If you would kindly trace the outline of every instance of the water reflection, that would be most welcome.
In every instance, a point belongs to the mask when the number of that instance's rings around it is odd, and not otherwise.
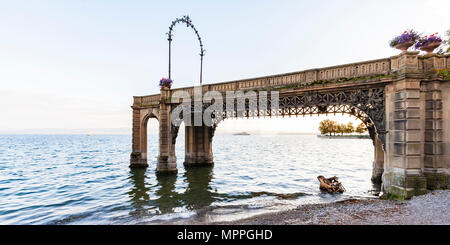
[[[214,169],[203,168],[183,169],[181,158],[178,163],[180,172],[177,176],[161,176],[157,178],[153,167],[146,170],[128,168],[130,136],[117,136],[99,135],[92,137],[69,135],[52,136],[38,135],[24,135],[20,136],[0,136],[0,218],[1,224],[36,224],[61,223],[74,224],[143,222],[157,220],[189,217],[204,211],[229,217],[229,210],[248,206],[253,210],[260,207],[268,207],[277,209],[286,205],[296,205],[336,201],[344,198],[365,197],[374,197],[367,191],[372,189],[371,179],[374,148],[371,139],[333,139],[327,140],[311,135],[282,135],[272,136],[256,135],[241,137],[230,135],[221,135],[215,138],[213,144],[215,163]],[[317,175],[332,176],[339,176],[348,192],[325,199],[318,196]],[[157,152],[158,140],[148,143],[149,152]],[[183,145],[179,144],[176,151],[180,154],[184,153]],[[67,185],[67,178],[78,183]],[[170,212],[159,216],[158,213]]]
[[[132,205],[134,210],[129,213],[132,215],[138,214],[144,212],[145,212],[145,206],[150,199],[149,192],[150,188],[146,187],[145,180],[147,178],[145,169],[130,169],[130,173],[129,180],[131,182],[132,186],[128,194]]]
[[[215,195],[216,193],[212,191],[210,184],[213,177],[213,167],[199,167],[197,168],[188,168],[184,174],[185,181],[188,182],[188,186],[183,195],[182,194],[182,198],[187,208],[191,210],[198,209],[203,207],[208,206],[215,201]]]
[[[177,179],[177,175],[156,175],[157,182],[157,186],[155,204],[159,209],[160,213],[170,213],[174,212],[174,208],[180,206],[179,194],[175,190],[175,184]]]
[[[217,193],[213,192],[210,185],[213,175],[213,167],[187,168],[182,177],[184,182],[187,182],[187,188],[182,192],[176,192],[177,175],[156,175],[156,185],[149,187],[146,183],[146,178],[152,178],[151,173],[148,177],[145,169],[131,169],[129,180],[132,186],[128,193],[133,209],[130,215],[141,215],[147,212],[147,209],[156,209],[158,214],[171,213],[176,212],[175,208],[183,207],[189,210],[197,210],[203,207],[211,205],[215,201]]]

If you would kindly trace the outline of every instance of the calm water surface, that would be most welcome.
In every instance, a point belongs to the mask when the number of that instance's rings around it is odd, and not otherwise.
[[[373,157],[373,145],[370,139],[325,139],[310,135],[262,135],[240,136],[215,134],[213,145],[215,167],[184,169],[184,135],[177,140],[178,174],[171,176],[156,176],[157,136],[149,135],[148,149],[150,167],[146,170],[129,170],[129,156],[131,149],[131,137],[120,135],[95,135],[90,137],[83,135],[0,135],[0,224],[112,224],[171,223],[177,224],[232,220],[262,213],[292,208],[300,204],[329,202],[356,197],[372,197],[373,186],[370,180]],[[332,195],[319,193],[317,175],[338,176],[347,190],[344,194]]]

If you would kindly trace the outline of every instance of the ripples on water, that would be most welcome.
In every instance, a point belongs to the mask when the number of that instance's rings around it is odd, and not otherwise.
[[[370,139],[325,139],[310,135],[237,136],[216,134],[213,141],[215,167],[211,168],[195,168],[183,169],[184,141],[182,136],[177,140],[178,174],[171,176],[156,176],[157,136],[149,136],[148,146],[150,167],[146,170],[129,170],[129,156],[131,149],[131,137],[122,135],[95,135],[90,137],[82,135],[22,135],[0,136],[0,224],[88,224],[197,223],[230,220],[256,214],[290,208],[307,203],[331,202],[351,197],[371,197],[370,191],[373,187],[370,181],[373,157],[373,145]],[[338,176],[348,191],[341,195],[332,195],[319,193],[317,175]]]

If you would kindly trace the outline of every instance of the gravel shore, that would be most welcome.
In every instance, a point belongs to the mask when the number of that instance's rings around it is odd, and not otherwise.
[[[450,190],[438,190],[430,192],[425,195],[414,197],[410,200],[404,201],[396,201],[376,199],[364,200],[349,200],[340,202],[325,204],[318,204],[304,205],[292,210],[261,215],[236,221],[215,223],[214,224],[278,225],[284,225],[288,224],[297,225],[383,225],[394,225],[398,224],[413,225],[450,225]]]

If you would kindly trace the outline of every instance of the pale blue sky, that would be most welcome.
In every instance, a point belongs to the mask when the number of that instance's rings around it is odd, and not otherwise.
[[[450,0],[425,1],[221,1],[75,1],[8,1],[0,0],[0,133],[20,132],[26,129],[59,128],[131,128],[131,96],[159,93],[158,82],[161,77],[167,75],[167,41],[165,33],[173,19],[189,13],[203,40],[206,51],[204,62],[204,83],[212,83],[341,64],[386,57],[398,54],[397,50],[389,48],[388,42],[393,36],[401,33],[407,28],[413,28],[425,34],[437,32],[441,33],[450,28]],[[199,47],[195,36],[190,29],[181,25],[176,27],[173,45],[173,71],[174,87],[190,86],[198,81],[199,59]],[[313,120],[301,119],[242,122],[238,120],[224,123],[222,130],[240,128],[258,124],[260,128],[269,128],[284,123],[284,128],[303,132],[316,130],[319,119]]]

